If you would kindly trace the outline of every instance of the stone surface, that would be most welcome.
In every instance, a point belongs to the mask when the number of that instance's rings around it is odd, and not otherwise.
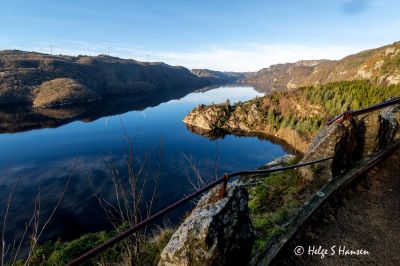
[[[332,160],[327,161],[314,165],[301,168],[298,170],[306,179],[314,179],[316,175],[320,178],[323,177],[328,180],[332,177],[332,172],[336,172],[333,169],[335,164],[342,161],[343,157],[348,157],[348,149],[347,144],[355,139],[351,140],[350,131],[351,125],[354,121],[350,122],[347,122],[343,124],[335,123],[322,129],[313,140],[301,162],[307,162],[328,157],[336,157]]]
[[[288,154],[277,158],[270,162],[269,162],[262,166],[257,169],[266,169],[290,163],[290,161],[294,160],[296,157],[297,156],[290,154]]]
[[[300,171],[303,175],[309,178],[313,178],[317,175],[326,177],[328,179],[346,169],[351,167],[354,162],[360,159],[371,155],[381,149],[395,138],[400,137],[399,127],[400,115],[400,105],[396,105],[348,120],[341,123],[335,123],[322,129],[314,139],[310,145],[302,161],[305,162],[333,156],[333,160],[318,164],[318,166],[313,166],[301,168]]]
[[[400,105],[394,105],[396,106],[391,106],[380,111],[374,112],[366,115],[359,118],[358,123],[358,143],[362,158],[370,155],[381,149],[386,145],[391,142],[394,138],[399,136],[400,107]]]
[[[244,265],[248,259],[251,249],[254,236],[248,210],[248,195],[246,190],[241,186],[234,183],[228,185],[227,194],[224,198],[219,198],[219,187],[215,188],[201,198],[197,206],[185,220],[174,234],[167,245],[161,253],[161,258],[158,264],[159,266],[186,265]]]

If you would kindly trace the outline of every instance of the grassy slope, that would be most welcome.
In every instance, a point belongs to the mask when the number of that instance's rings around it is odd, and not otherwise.
[[[256,239],[253,245],[253,254],[264,249],[268,242],[273,240],[288,229],[287,227],[290,220],[297,212],[299,207],[327,181],[325,180],[314,179],[311,181],[305,179],[294,170],[287,170],[254,177],[255,185],[248,186],[249,196],[249,208],[251,217],[256,234]],[[287,165],[297,163],[300,158],[296,158]],[[311,168],[316,174],[319,171],[318,166]]]
[[[146,237],[144,241],[139,246],[135,246],[130,238],[117,244],[103,252],[100,255],[84,264],[85,265],[109,265],[113,264],[122,265],[138,265],[149,266],[156,265],[159,260],[161,252],[164,248],[173,234],[174,230],[170,228],[162,228],[160,227],[150,235]],[[67,242],[55,241],[57,242],[49,241],[39,246],[34,253],[29,265],[45,266],[64,265],[89,250],[103,243],[117,234],[116,230],[109,232],[102,231],[100,232],[86,234],[77,239]],[[26,261],[20,260],[16,265],[24,265]],[[124,226],[121,226],[120,230],[124,229]]]

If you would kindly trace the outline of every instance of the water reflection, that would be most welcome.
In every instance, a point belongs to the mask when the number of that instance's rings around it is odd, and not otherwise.
[[[0,108],[0,133],[12,133],[24,131],[32,129],[47,128],[53,128],[78,120],[86,122],[90,122],[103,117],[112,115],[121,114],[131,111],[138,110],[143,110],[149,107],[153,107],[173,99],[179,99],[194,91],[191,89],[180,89],[178,90],[167,90],[162,92],[150,93],[143,95],[131,95],[121,98],[110,99],[106,101],[61,108],[33,108],[28,106],[6,107]],[[202,89],[206,91],[214,87],[209,87]]]
[[[183,117],[198,104],[207,104],[213,102],[223,102],[228,97],[232,103],[249,99],[261,94],[250,87],[221,87],[215,89],[192,92],[178,92],[174,96],[156,95],[139,98],[110,101],[101,105],[90,105],[67,109],[47,110],[29,110],[25,109],[1,111],[0,129],[4,134],[0,134],[0,206],[4,206],[8,193],[19,175],[22,179],[15,192],[12,207],[9,215],[7,235],[11,237],[23,231],[26,220],[32,214],[35,195],[40,189],[42,217],[50,213],[61,192],[76,157],[79,156],[80,160],[61,206],[45,234],[44,239],[72,239],[84,233],[97,231],[110,228],[110,224],[93,195],[94,191],[113,201],[113,185],[110,172],[104,163],[104,159],[112,159],[123,177],[128,172],[123,158],[126,151],[123,125],[131,140],[135,139],[134,153],[138,161],[142,160],[148,153],[151,159],[151,168],[156,168],[160,135],[164,141],[164,152],[160,179],[154,209],[159,209],[179,199],[193,189],[187,179],[186,173],[191,170],[183,155],[190,156],[203,175],[211,177],[217,164],[217,174],[247,168],[254,168],[276,157],[286,153],[283,147],[260,137],[241,137],[229,135],[217,139],[209,138],[190,132],[182,121]],[[186,209],[180,209],[168,217],[175,222]]]

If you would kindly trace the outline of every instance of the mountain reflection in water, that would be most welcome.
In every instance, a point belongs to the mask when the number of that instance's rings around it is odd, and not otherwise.
[[[195,105],[224,102],[228,97],[232,103],[249,99],[261,95],[251,87],[218,87],[193,92],[180,90],[176,92],[138,97],[128,97],[100,103],[60,109],[33,109],[21,107],[12,110],[0,109],[0,206],[5,206],[9,192],[18,177],[22,178],[16,190],[8,218],[7,234],[9,239],[24,230],[25,223],[32,213],[35,195],[40,189],[42,217],[46,217],[52,210],[62,190],[76,157],[80,158],[69,188],[62,203],[42,240],[59,238],[65,240],[76,238],[82,234],[112,228],[93,195],[95,191],[112,201],[114,190],[110,172],[103,159],[111,159],[122,176],[127,174],[124,158],[125,148],[123,126],[132,140],[135,139],[134,150],[136,158],[140,163],[146,153],[150,155],[151,168],[156,169],[160,136],[162,135],[164,152],[160,180],[153,210],[155,211],[187,195],[193,188],[188,181],[186,173],[191,170],[183,154],[190,156],[204,177],[211,176],[217,159],[217,174],[240,169],[254,168],[286,153],[282,146],[260,137],[227,135],[222,138],[209,138],[190,132],[181,120]],[[175,223],[190,206],[189,204],[168,216]]]

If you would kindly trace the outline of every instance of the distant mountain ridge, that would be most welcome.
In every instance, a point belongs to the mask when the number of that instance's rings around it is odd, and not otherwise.
[[[217,83],[234,83],[244,79],[248,77],[253,73],[251,72],[228,72],[218,71],[206,69],[192,69],[191,72],[195,75],[199,77],[206,78]]]
[[[363,51],[359,53],[348,56],[340,60],[307,60],[291,63],[272,65],[259,71],[243,80],[242,83],[249,84],[264,90],[287,89],[294,89],[303,86],[319,84],[324,84],[337,81],[366,79],[382,85],[400,84],[400,41],[395,43],[378,48]]]
[[[0,51],[0,104],[30,104],[37,107],[55,107],[95,101],[126,94],[134,94],[153,93],[158,91],[175,90],[182,88],[199,88],[226,82],[226,80],[198,76],[193,74],[186,68],[179,66],[171,66],[164,63],[154,62],[142,62],[103,55],[95,56],[72,56],[43,54],[34,52],[27,52],[15,50]]]

